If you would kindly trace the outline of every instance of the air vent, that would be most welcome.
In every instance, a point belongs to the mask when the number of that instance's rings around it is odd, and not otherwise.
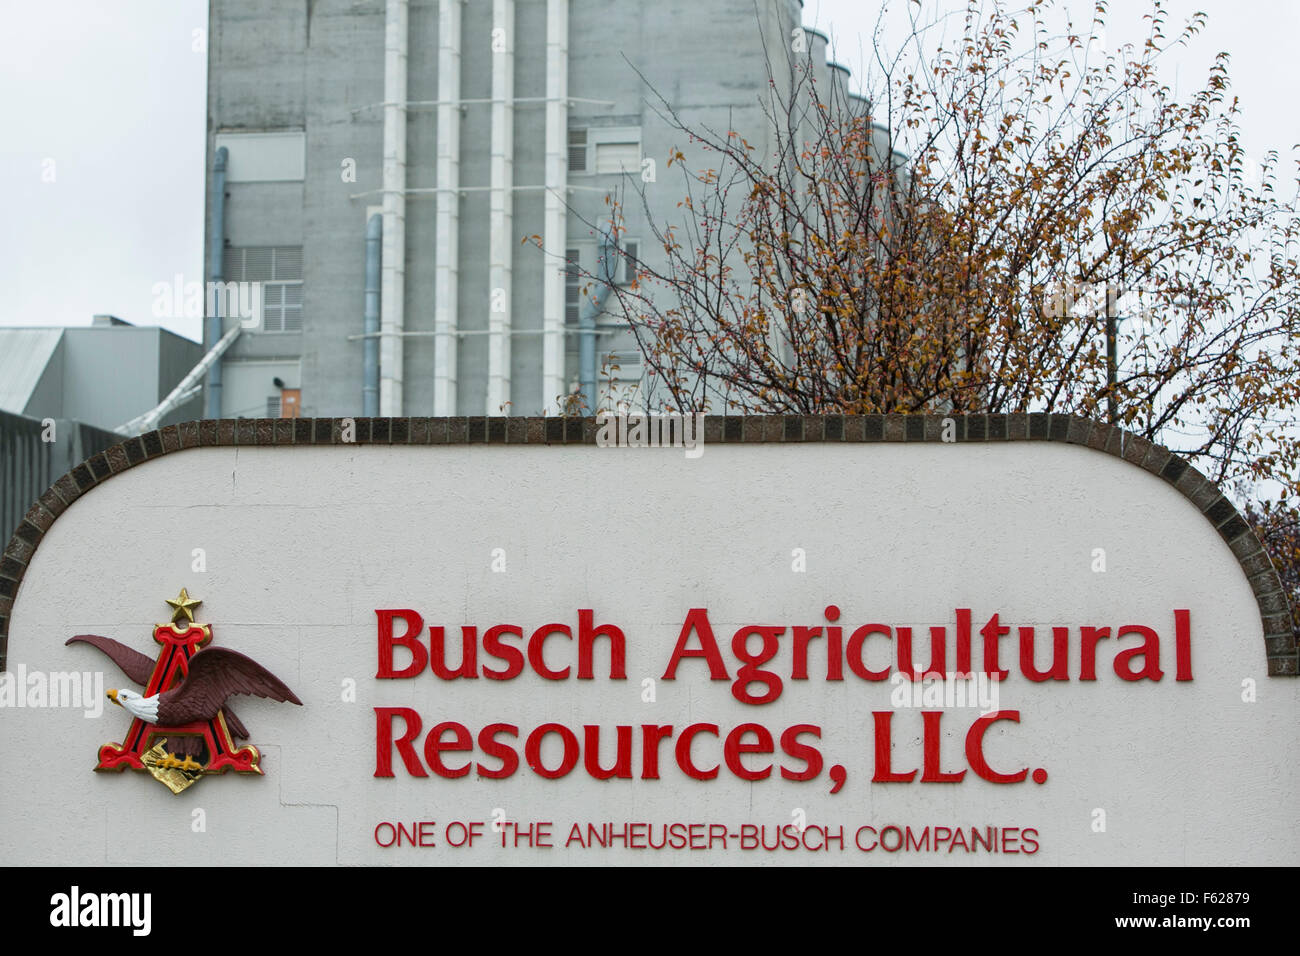
[[[301,246],[261,247],[231,247],[224,250],[225,282],[256,282],[262,285],[262,324],[257,331],[270,332],[300,331],[302,327],[303,278],[303,250]]]
[[[568,132],[568,168],[570,172],[585,172],[587,168],[587,129],[575,129]]]
[[[579,319],[580,303],[580,276],[578,271],[579,259],[579,249],[566,249],[566,260],[568,264],[565,269],[565,323],[571,325],[576,325]]]

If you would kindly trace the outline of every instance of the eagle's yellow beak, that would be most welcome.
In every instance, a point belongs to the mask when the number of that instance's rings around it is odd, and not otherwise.
[[[109,689],[107,692],[107,697],[112,700],[116,704],[121,706],[120,702],[118,699],[118,691],[115,689]]]

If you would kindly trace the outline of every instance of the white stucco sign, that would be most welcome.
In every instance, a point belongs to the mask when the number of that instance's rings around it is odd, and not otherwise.
[[[1300,700],[1286,641],[1273,635],[1267,561],[1213,488],[1163,451],[1104,427],[1001,440],[964,425],[958,442],[888,429],[877,440],[831,419],[753,432],[717,420],[694,448],[616,446],[543,430],[423,444],[412,423],[369,441],[321,440],[321,431],[171,432],[87,464],[16,535],[0,711],[0,853],[8,863],[149,862],[159,840],[196,862],[359,864],[773,863],[859,865],[1296,864],[1300,839],[1289,798],[1300,786],[1294,731]]]

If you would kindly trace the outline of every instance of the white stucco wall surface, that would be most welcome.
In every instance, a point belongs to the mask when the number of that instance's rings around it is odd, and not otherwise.
[[[1078,446],[1038,441],[990,444],[717,445],[691,461],[680,450],[594,447],[372,446],[194,448],[141,463],[80,497],[45,535],[24,577],[11,614],[9,671],[104,673],[104,686],[138,689],[93,647],[64,644],[72,634],[105,634],[154,657],[153,625],[170,620],[165,600],[186,587],[219,646],[244,652],[286,681],[304,707],[244,697],[231,701],[263,756],[264,775],[210,774],[175,796],[144,772],[93,773],[99,745],[124,739],[130,716],[108,702],[97,717],[70,706],[0,708],[0,856],[6,863],[437,864],[782,864],[821,865],[1300,864],[1300,829],[1291,799],[1300,787],[1300,681],[1268,677],[1258,606],[1236,559],[1206,519],[1168,483],[1121,460]],[[1010,677],[997,688],[1000,709],[1020,716],[992,724],[983,743],[988,763],[1001,772],[1044,770],[1045,782],[991,783],[972,772],[964,744],[979,707],[895,707],[890,681],[827,680],[827,640],[811,643],[808,680],[791,680],[793,625],[826,626],[826,606],[838,605],[844,638],[866,623],[913,627],[917,663],[930,661],[929,627],[946,626],[951,671],[957,608],[972,610],[975,666],[984,660],[979,630],[995,612],[1013,630],[999,645]],[[607,645],[597,644],[595,680],[546,680],[528,668],[512,680],[377,679],[377,609],[412,609],[447,633],[451,663],[460,661],[460,627],[577,625],[580,607],[626,634],[626,680],[609,680]],[[518,725],[519,769],[507,778],[411,776],[395,753],[393,778],[377,778],[376,707],[412,707],[428,730],[440,722]],[[681,661],[674,681],[663,678],[689,610],[704,607],[733,680],[732,634],[743,624],[785,626],[770,668],[784,683],[773,703],[746,705],[696,657]],[[615,727],[633,726],[632,779],[594,780],[582,764],[555,781],[534,774],[524,757],[525,736],[544,723],[601,727],[602,764],[612,764]],[[715,780],[691,780],[674,761],[676,733],[701,721],[729,730],[752,721],[773,732],[776,754],[742,756],[745,767],[775,766],[768,780],[743,781],[727,768],[721,738],[697,735],[691,752],[698,767],[722,766]],[[704,851],[566,845],[573,825],[647,823],[652,840],[671,822],[720,826],[729,838]],[[1162,680],[1121,681],[1113,668],[1116,652],[1142,643],[1135,635],[1099,641],[1096,681],[1080,680],[1081,626],[1147,625],[1159,634]],[[1013,852],[859,848],[887,827],[1017,830]],[[875,782],[874,712],[891,712],[893,770],[921,768],[924,710],[940,711],[940,768],[961,782]],[[742,849],[741,827],[806,824],[843,834],[843,848]],[[1032,683],[1019,672],[1018,627],[1034,626],[1039,667],[1049,664],[1052,627],[1069,627],[1069,680]],[[822,770],[810,781],[782,780],[781,732],[796,724],[818,725]],[[378,846],[377,826],[432,821],[433,847]],[[493,830],[492,822],[549,823],[552,847],[532,847]],[[659,779],[643,779],[642,725],[673,727],[659,751]],[[1175,680],[1175,610],[1189,612],[1191,680]],[[576,643],[552,636],[544,645],[549,667],[577,667]],[[896,667],[893,639],[868,638],[864,666]],[[483,825],[472,846],[451,847],[457,822]],[[476,746],[445,761],[500,766]],[[542,750],[544,764],[562,759],[555,734]],[[844,786],[831,794],[834,765],[844,768]]]

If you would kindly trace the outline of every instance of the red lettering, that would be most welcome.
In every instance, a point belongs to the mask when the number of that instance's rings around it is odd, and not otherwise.
[[[716,642],[707,614],[707,608],[693,608],[688,613],[666,670],[662,679],[669,680],[675,679],[676,668],[681,658],[694,657],[704,658],[708,664],[711,680],[729,680],[729,675]],[[699,634],[701,648],[693,650],[686,647],[691,632]]]
[[[538,627],[531,636],[528,646],[528,659],[534,670],[542,677],[549,680],[562,680],[568,677],[570,670],[568,666],[558,671],[549,669],[545,662],[543,651],[543,646],[546,638],[553,634],[558,634],[572,640],[572,633],[570,628],[563,624],[553,623]]]
[[[892,639],[892,631],[890,627],[880,624],[874,623],[862,626],[853,632],[850,638],[846,654],[849,667],[857,676],[867,680],[878,681],[887,680],[889,676],[889,668],[879,671],[869,670],[862,656],[862,650],[866,638],[873,634],[880,634]]]
[[[717,724],[698,723],[690,725],[684,729],[675,746],[676,759],[680,768],[691,777],[698,780],[709,780],[718,777],[719,766],[715,765],[711,770],[701,770],[692,762],[691,746],[696,733],[705,732],[718,736],[719,728]]]
[[[1193,679],[1192,675],[1190,653],[1190,614],[1188,609],[1179,609],[1174,611],[1176,633],[1175,637],[1176,653],[1176,681],[1189,681]],[[1025,833],[1032,832],[1026,829]]]
[[[1002,852],[1007,853],[1020,853],[1021,851],[1016,845],[1018,838],[1019,828],[1015,827],[1009,827],[1003,829],[1001,834],[1002,838]]]
[[[1116,655],[1113,665],[1115,673],[1125,681],[1137,681],[1143,679],[1158,681],[1162,678],[1163,674],[1159,667],[1159,656],[1160,644],[1158,634],[1151,628],[1140,625],[1124,625],[1117,630],[1117,639],[1131,633],[1140,634],[1143,638],[1143,646],[1122,650]],[[1139,656],[1145,661],[1141,671],[1133,671],[1130,661]]]
[[[877,842],[875,838],[876,830],[870,826],[862,826],[855,833],[855,843],[860,850],[868,852],[875,849]],[[868,846],[863,846],[862,841],[862,832],[869,831],[872,835],[871,844]]]
[[[976,774],[983,779],[996,783],[1016,783],[1024,781],[1028,773],[1028,768],[1010,774],[1003,774],[993,770],[986,760],[983,753],[983,737],[989,726],[998,720],[1008,720],[1019,723],[1019,711],[1003,710],[982,716],[975,721],[966,737],[966,752],[968,761]]]
[[[793,661],[791,673],[791,680],[808,680],[808,667],[807,654],[810,641],[821,636],[822,628],[797,625],[792,627],[793,649]]]
[[[443,722],[434,727],[426,737],[424,745],[425,759],[434,772],[443,777],[453,779],[465,776],[470,772],[472,761],[468,761],[460,768],[448,768],[441,759],[441,751],[460,752],[473,750],[473,739],[469,730],[462,724],[455,722]],[[443,734],[449,731],[454,734],[454,740],[450,742],[441,741]]]
[[[666,738],[672,736],[673,730],[672,725],[642,725],[642,770],[641,779],[659,779],[659,751],[661,742]]]
[[[727,736],[724,748],[724,757],[729,768],[737,777],[751,781],[765,779],[771,775],[772,767],[770,763],[761,769],[751,770],[745,767],[740,757],[744,754],[772,754],[774,745],[771,733],[764,726],[754,723],[746,723],[736,727]],[[755,743],[744,743],[743,738],[748,734],[752,734],[757,738]]]
[[[481,763],[477,764],[476,771],[479,777],[491,779],[499,779],[511,776],[517,770],[519,763],[518,755],[512,747],[498,742],[496,738],[498,734],[505,733],[518,738],[518,726],[502,723],[494,723],[483,728],[478,735],[479,746],[485,755],[501,760],[502,766],[495,770],[488,769]]]
[[[428,848],[436,846],[435,837],[436,832],[434,829],[436,821],[420,821],[417,825],[417,846]]]
[[[814,779],[820,774],[823,766],[823,759],[818,749],[799,742],[798,738],[804,734],[810,734],[820,740],[820,727],[809,724],[799,724],[791,727],[784,731],[781,737],[782,748],[787,755],[795,759],[804,761],[806,767],[801,771],[794,771],[782,766],[781,775],[783,779],[798,781]]]
[[[1031,626],[1023,626],[1019,628],[1020,644],[1020,670],[1029,681],[1040,682],[1049,680],[1068,681],[1068,627],[1053,627],[1053,661],[1051,670],[1045,672],[1037,670],[1034,651],[1035,628]]]
[[[980,634],[984,639],[984,670],[989,676],[1004,680],[1010,672],[999,668],[999,639],[1010,633],[1010,627],[1000,625],[999,616],[996,612],[981,630]]]
[[[607,624],[593,627],[594,611],[590,609],[578,609],[579,622],[578,649],[579,657],[577,679],[594,679],[593,648],[596,637],[609,638],[611,655],[609,679],[626,679],[625,658],[625,637],[623,631],[616,626]]]
[[[1037,852],[1039,848],[1039,844],[1037,840],[1038,833],[1035,828],[1024,828],[1021,832],[1021,840],[1024,846],[1023,852],[1031,855]]]
[[[409,773],[417,777],[427,777],[426,772],[413,748],[412,743],[421,730],[422,722],[418,713],[411,708],[399,707],[376,707],[376,751],[377,759],[375,777],[393,777],[392,762],[392,749],[395,745]],[[405,723],[406,730],[402,737],[395,741],[392,737],[392,721],[394,717],[401,717]]]
[[[918,772],[914,770],[904,773],[896,773],[891,770],[891,727],[892,711],[875,711],[873,715],[875,734],[875,771],[872,782],[910,782]]]
[[[585,725],[584,729],[585,747],[584,761],[587,771],[594,779],[606,780],[614,777],[628,779],[632,777],[631,765],[632,729],[631,725],[620,725],[616,726],[616,754],[614,766],[607,771],[599,763],[599,749],[600,727],[595,725]]]
[[[485,677],[495,680],[507,680],[512,679],[522,673],[524,666],[524,656],[521,649],[502,643],[502,636],[511,635],[522,639],[523,633],[521,628],[515,625],[503,624],[491,627],[485,632],[483,640],[485,653],[506,663],[505,670],[495,670],[484,666],[483,673]]]
[[[910,680],[917,681],[932,673],[943,678],[946,658],[946,627],[931,627],[931,639],[930,664],[925,672],[919,674],[913,664],[912,628],[900,626],[896,630],[896,637],[899,672],[908,675]]]
[[[961,674],[972,674],[972,662],[971,609],[956,609],[956,673]]]
[[[941,771],[941,759],[940,748],[941,734],[940,723],[943,715],[942,711],[923,711],[922,715],[923,723],[923,770],[921,782],[960,782],[964,777],[966,771],[946,772]]]
[[[757,669],[761,665],[767,663],[779,650],[778,636],[784,632],[784,627],[758,626],[750,626],[739,629],[733,636],[732,645],[733,654],[742,663],[732,687],[733,696],[743,703],[759,705],[773,701],[779,697],[783,685],[779,676],[773,672]],[[753,655],[748,652],[748,638],[756,635],[762,639],[762,646],[758,654]],[[751,695],[748,691],[749,683],[761,683],[766,689],[762,695]]]
[[[413,677],[419,674],[427,664],[427,652],[418,640],[425,625],[422,618],[415,610],[406,609],[382,610],[375,610],[378,618],[378,652],[379,664],[376,679],[399,679]],[[400,671],[393,669],[393,647],[397,643],[412,652],[412,663]],[[393,624],[395,618],[401,618],[406,625],[406,632],[400,637],[394,637]]]
[[[566,775],[573,770],[579,760],[580,746],[576,736],[569,728],[557,723],[547,723],[538,727],[528,736],[525,746],[525,755],[530,767],[539,775],[548,779],[557,779]],[[546,735],[553,733],[559,735],[564,744],[564,754],[561,762],[554,770],[544,766],[541,760],[541,741]]]
[[[430,627],[430,654],[429,665],[435,675],[444,680],[451,680],[459,677],[470,678],[477,678],[477,628],[473,626],[462,626],[462,644],[461,665],[455,672],[445,666],[445,627]]]
[[[1080,680],[1096,680],[1096,648],[1098,640],[1110,638],[1110,627],[1103,627],[1084,626],[1080,628],[1081,644],[1081,653]]]

